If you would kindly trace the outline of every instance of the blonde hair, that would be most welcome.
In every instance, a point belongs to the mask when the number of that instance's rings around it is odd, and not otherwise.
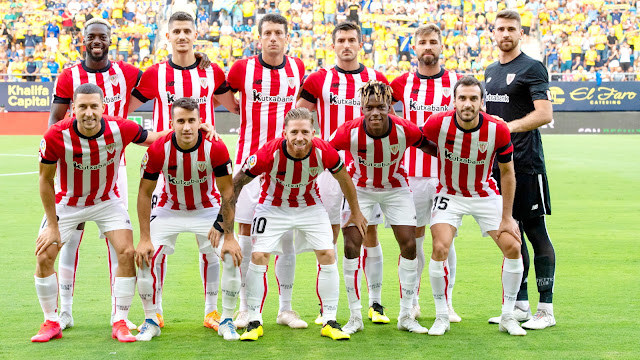
[[[287,125],[289,121],[294,120],[308,120],[310,121],[312,126],[314,125],[314,121],[313,117],[311,113],[308,109],[304,108],[300,107],[302,108],[292,108],[286,115],[284,121],[285,126]]]
[[[101,24],[107,27],[108,33],[110,36],[111,32],[111,24],[106,20],[102,18],[94,17],[85,23],[83,35],[87,36],[86,35],[86,32],[90,25],[97,24]]]
[[[392,101],[392,97],[393,93],[392,88],[388,85],[380,81],[374,80],[370,80],[361,87],[359,91],[361,95],[361,106],[363,107],[367,105],[369,101],[370,96],[374,96],[375,99],[383,102],[390,105]]]

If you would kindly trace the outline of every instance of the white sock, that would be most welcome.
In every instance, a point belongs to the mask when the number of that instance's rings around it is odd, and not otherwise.
[[[295,250],[293,242],[293,231],[287,231],[281,238],[283,251],[283,255],[276,256],[274,264],[276,278],[279,288],[279,312],[287,311],[291,311],[292,294],[295,275],[295,269],[296,259]]]
[[[430,258],[429,268],[429,272],[433,296],[436,309],[436,316],[448,316],[448,310],[446,300],[446,292],[447,282],[444,261],[436,261]]]
[[[217,310],[218,291],[220,275],[220,264],[218,256],[213,252],[209,254],[200,254],[199,258],[200,272],[204,290],[205,302],[205,306],[204,310],[205,316],[213,311]]]
[[[369,306],[371,307],[374,302],[381,304],[381,298],[383,274],[383,255],[381,247],[379,243],[376,247],[362,247],[362,260],[363,270],[366,277],[369,296]]]
[[[530,308],[530,305],[528,300],[518,300],[515,302],[515,306],[522,310],[526,310],[525,311]]]
[[[421,279],[422,275],[425,265],[425,255],[423,246],[424,242],[425,236],[421,236],[423,237],[416,238],[416,249],[417,271],[417,283],[412,305],[415,306],[419,306],[419,295],[421,284]]]
[[[233,259],[230,254],[226,253],[222,262],[223,269],[221,282],[222,302],[222,311],[221,318],[224,319],[233,317],[233,315],[237,301],[241,284],[240,268],[235,266],[233,262]]]
[[[331,320],[336,320],[336,316],[339,297],[339,275],[337,263],[334,263],[330,265],[319,265],[319,269],[317,277],[317,293],[321,304],[323,317],[325,323]]]
[[[359,258],[349,259],[345,257],[343,260],[343,274],[351,315],[357,315],[362,316],[360,311],[362,307],[360,299],[360,280],[359,273],[360,265]]]
[[[537,309],[538,311],[545,310],[550,314],[553,315],[553,303],[543,303],[539,302],[538,305]]]
[[[60,250],[58,265],[58,276],[60,300],[60,312],[66,312],[72,315],[72,310],[75,274],[78,260],[78,251],[84,231],[75,229],[72,233],[71,237]]]
[[[121,320],[126,320],[135,293],[136,277],[116,277],[114,281],[114,293],[116,304],[115,308],[114,323]]]
[[[399,316],[402,317],[408,315],[411,309],[415,293],[415,289],[417,285],[417,259],[410,260],[400,256],[399,259],[398,270],[398,274],[400,285],[401,294],[400,305],[400,312]]]
[[[246,288],[247,304],[249,315],[249,321],[260,321],[262,324],[262,308],[268,289],[266,272],[267,270],[267,265],[257,265],[250,262],[246,278]]]
[[[59,321],[57,310],[58,300],[58,285],[57,274],[55,273],[47,277],[41,278],[34,276],[36,291],[40,304],[44,314],[44,319],[57,322]]]
[[[508,317],[512,316],[515,305],[517,293],[518,293],[524,269],[523,266],[522,258],[516,259],[510,259],[504,258],[503,262],[502,277],[503,294],[502,315],[504,317]]]
[[[246,276],[248,272],[248,269],[251,258],[252,248],[252,242],[250,236],[242,235],[238,235],[238,239],[241,250],[243,256],[240,268],[241,276],[241,286],[239,296],[240,300],[239,309],[241,311],[247,311],[246,279]]]
[[[447,261],[448,275],[448,283],[446,295],[447,295],[447,301],[448,305],[452,306],[452,294],[455,282],[457,259],[455,248],[453,240],[449,250]]]
[[[152,274],[153,264],[149,267],[144,263],[142,267],[138,269],[137,278],[137,283],[138,293],[140,297],[145,315],[145,319],[150,319],[157,323],[158,323],[156,307],[154,296],[155,294],[154,287],[155,283],[154,274]]]
[[[115,250],[111,244],[108,239],[104,238],[107,245],[108,255],[108,262],[110,278],[111,295],[112,307],[111,306],[112,312],[112,317],[115,315],[116,303],[114,292],[114,287],[115,279],[118,267],[118,259],[117,254]]]
[[[155,264],[154,274],[156,275],[156,302],[155,300],[156,308],[156,312],[161,315],[163,314],[162,300],[163,294],[163,289],[166,276],[167,268],[167,255],[163,253],[159,255],[156,259]]]

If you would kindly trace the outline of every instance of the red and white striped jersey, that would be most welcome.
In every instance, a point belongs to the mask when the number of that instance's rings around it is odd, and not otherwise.
[[[321,138],[328,141],[331,135],[346,121],[362,116],[359,90],[368,80],[377,80],[388,84],[386,77],[381,73],[360,64],[360,68],[355,71],[346,71],[336,66],[330,69],[320,69],[307,77],[303,86],[301,97],[310,102],[316,104]]]
[[[330,142],[333,147],[339,150],[345,150],[346,156],[345,162],[349,173],[354,181],[355,185],[360,187],[381,189],[403,187],[408,186],[406,170],[403,165],[403,155],[406,149],[411,146],[420,146],[424,138],[417,126],[406,120],[393,115],[389,115],[389,131],[384,136],[376,137],[367,134],[364,117],[360,117],[344,124],[335,132]]]
[[[454,106],[453,87],[461,75],[454,72],[442,69],[439,74],[432,76],[425,76],[418,73],[406,73],[393,80],[391,84],[393,92],[394,101],[401,101],[403,105],[403,117],[422,128],[431,114],[453,110]],[[404,163],[408,172],[408,176],[415,177],[438,177],[438,159],[415,148],[409,148],[405,155]]]
[[[158,206],[174,210],[191,210],[215,207],[220,206],[220,196],[215,185],[215,177],[220,177],[232,174],[231,162],[227,148],[222,141],[210,141],[200,131],[197,144],[192,149],[181,149],[178,145],[174,131],[152,143],[143,158],[141,166],[142,178],[156,181],[162,172],[164,179],[164,185]]]
[[[199,69],[199,59],[193,65],[186,67],[178,66],[170,60],[152,66],[144,72],[139,84],[133,92],[133,96],[144,102],[154,99],[153,123],[154,131],[162,131],[170,128],[171,112],[172,105],[175,100],[185,97],[189,97],[195,99],[199,105],[199,111],[203,122],[215,125],[214,103],[213,96],[225,93],[228,89],[223,70],[215,63],[205,69]]]
[[[255,153],[269,141],[282,136],[285,115],[295,104],[299,90],[302,84],[305,70],[302,60],[293,57],[285,56],[281,65],[274,67],[266,64],[260,55],[236,61],[228,73],[228,83],[232,90],[240,92],[240,110],[241,122],[238,143],[236,149],[235,164],[243,164],[245,159],[250,155]]]
[[[486,197],[500,194],[495,181],[491,176],[492,168],[495,154],[499,162],[506,163],[512,160],[513,147],[509,130],[506,124],[481,111],[478,127],[470,130],[464,130],[457,124],[455,110],[432,115],[428,120],[423,129],[424,136],[438,146],[439,176],[440,183],[437,188],[437,193],[443,193],[468,197]]]
[[[119,117],[105,116],[101,121],[101,129],[96,135],[89,138],[79,133],[76,118],[66,119],[58,122],[48,129],[41,141],[39,153],[41,162],[47,164],[57,163],[56,204],[74,206],[89,206],[108,200],[120,197],[116,183],[120,162],[126,146],[131,142],[138,143],[144,142],[147,137],[147,131],[134,122]]]
[[[296,159],[289,155],[286,149],[286,139],[278,138],[267,143],[257,152],[246,159],[242,169],[248,176],[255,177],[264,173],[265,175],[261,185],[261,193],[259,203],[275,206],[302,207],[322,204],[316,184],[317,177],[327,168],[333,175],[343,168],[343,162],[338,153],[329,143],[318,138],[313,138],[310,153],[303,159]]]
[[[131,92],[140,80],[142,73],[139,69],[132,65],[122,61],[110,62],[104,69],[96,70],[87,68],[84,61],[82,62],[63,70],[61,74],[58,78],[55,86],[53,103],[62,104],[71,104],[74,92],[77,87],[86,83],[91,83],[100,87],[104,93],[105,115],[116,116],[127,118],[129,102]]]

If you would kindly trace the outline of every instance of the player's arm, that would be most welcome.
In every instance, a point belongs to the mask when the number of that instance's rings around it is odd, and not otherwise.
[[[533,100],[535,110],[528,114],[524,117],[507,123],[508,126],[511,133],[527,132],[538,128],[551,122],[553,117],[553,113],[551,101],[545,99]]]
[[[252,181],[255,176],[249,175],[244,171],[239,171],[233,179],[233,193],[231,197],[229,202],[231,207],[235,210],[237,199],[243,187],[247,184]]]
[[[69,108],[69,104],[52,102],[50,113],[48,121],[48,125],[49,127],[53,125],[64,118]]]
[[[224,241],[220,253],[223,259],[227,252],[232,258],[235,266],[240,266],[242,259],[242,255],[240,247],[234,235],[234,226],[235,206],[232,202],[234,197],[234,186],[231,174],[226,176],[216,177],[216,185],[221,195],[222,200],[221,209],[221,220],[219,215],[217,221],[223,230]],[[214,248],[218,248],[219,231],[212,227],[208,236]]]
[[[46,228],[37,238],[35,255],[39,255],[45,251],[49,245],[56,244],[59,249],[62,245],[58,225],[58,219],[56,214],[54,180],[57,164],[55,163],[45,163],[41,162],[39,165],[39,190],[46,217]]]
[[[238,100],[235,97],[233,91],[229,90],[221,94],[214,94],[214,104],[220,104],[224,106],[229,112],[240,115],[240,109]]]
[[[134,96],[131,96],[130,99],[128,109],[128,114],[131,114],[136,110],[147,101],[141,101],[138,97]]]
[[[438,152],[437,145],[423,136],[421,140],[417,146],[415,146],[425,153],[430,155],[436,157]]]
[[[338,182],[346,200],[348,202],[351,212],[350,216],[344,226],[345,227],[349,224],[353,223],[358,229],[361,235],[364,237],[367,230],[367,220],[361,212],[358,201],[355,187],[347,171],[342,167],[337,173],[333,174],[334,177]]]
[[[154,248],[150,236],[150,221],[154,221],[151,218],[151,212],[152,194],[156,186],[159,173],[152,174],[145,171],[140,181],[137,202],[137,210],[140,229],[140,240],[137,246],[135,254],[135,261],[139,268],[141,268],[144,260],[147,266],[151,266],[151,260],[153,256]]]
[[[137,144],[143,146],[148,147],[154,142],[162,137],[163,137],[169,134],[172,130],[173,129],[169,129],[159,132],[157,132],[147,131],[146,139],[145,140],[141,142],[137,142]]]
[[[300,97],[297,102],[296,105],[297,108],[305,108],[312,112],[316,110],[316,104],[302,97]]]

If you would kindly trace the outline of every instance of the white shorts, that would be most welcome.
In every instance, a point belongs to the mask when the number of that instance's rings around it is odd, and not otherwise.
[[[416,226],[421,227],[425,226],[429,223],[431,215],[431,210],[433,203],[433,197],[435,196],[436,188],[439,183],[438,178],[430,177],[409,177],[408,179],[410,188],[413,194],[413,198],[415,206],[416,216]]]
[[[128,183],[127,172],[124,157],[124,155],[121,160],[118,173],[116,182],[119,194],[122,201],[126,209],[128,209]]]
[[[360,187],[356,187],[356,191],[360,209],[364,217],[368,219],[370,224],[372,219],[375,219],[375,209],[378,204],[387,221],[391,225],[399,225],[416,226],[416,218],[415,207],[411,190],[407,187],[387,189],[365,189]],[[344,200],[341,215],[341,226],[345,224],[351,214],[348,203]],[[351,224],[348,226],[355,226]]]
[[[174,254],[177,236],[182,233],[191,233],[195,234],[199,249],[201,254],[209,254],[216,253],[219,257],[222,241],[222,237],[218,248],[213,248],[208,238],[208,234],[219,213],[219,208],[215,207],[195,210],[173,210],[160,207],[155,207],[151,214],[150,231],[151,239],[155,249],[157,249],[161,246],[165,246],[164,254]]]
[[[434,198],[434,204],[432,208],[431,219],[431,226],[441,223],[449,224],[453,226],[457,229],[461,226],[463,215],[472,215],[480,227],[483,236],[488,236],[488,231],[498,230],[502,219],[502,212],[503,200],[501,195],[486,197],[468,197],[436,194]]]
[[[58,226],[62,243],[67,242],[79,224],[89,221],[94,221],[98,226],[101,236],[110,231],[126,229],[132,230],[130,219],[128,214],[121,199],[112,199],[93,205],[84,207],[63,205],[56,205],[56,214],[58,218]],[[40,227],[39,234],[43,231],[46,226],[46,213]]]
[[[297,230],[301,236],[296,236],[294,244],[297,253],[319,250],[334,250],[333,235],[329,218],[323,206],[318,205],[303,207],[281,207],[259,204],[256,208],[251,230],[253,246],[253,252],[282,254],[282,248],[281,237],[290,230]]]
[[[345,200],[342,191],[338,182],[328,170],[326,170],[317,177],[317,184],[322,202],[329,216],[330,221],[332,225],[339,225],[340,221],[342,204]],[[383,222],[382,212],[381,211],[379,205],[375,205],[373,220],[369,221],[369,225],[377,225]]]
[[[259,201],[261,184],[261,176],[258,176],[243,187],[237,199],[235,214],[235,222],[242,224],[251,224],[254,218],[254,212]],[[234,176],[241,171],[242,165],[235,164],[233,175]]]

